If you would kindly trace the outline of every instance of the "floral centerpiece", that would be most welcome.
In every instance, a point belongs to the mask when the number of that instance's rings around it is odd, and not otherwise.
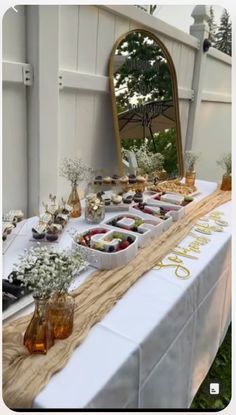
[[[200,154],[198,154],[192,151],[185,151],[185,155],[184,159],[185,163],[185,183],[186,185],[191,187],[194,188],[196,176],[195,165],[200,156]]]
[[[164,157],[163,155],[159,153],[155,153],[151,152],[148,148],[148,144],[144,142],[139,148],[135,147],[132,148],[135,154],[140,174],[146,174],[152,177],[156,172],[160,172],[163,170],[164,162]]]
[[[85,164],[82,159],[78,158],[73,159],[69,158],[64,158],[64,159],[60,168],[60,175],[70,181],[72,188],[68,201],[68,204],[72,206],[74,210],[70,213],[72,217],[79,217],[81,214],[81,206],[77,188],[78,186],[78,182],[82,182],[89,179],[92,173],[92,169]]]
[[[224,170],[225,168],[225,172],[222,178],[221,189],[222,190],[231,190],[232,186],[232,176],[231,178],[232,170],[232,160],[231,153],[230,153],[223,155],[217,162]]]
[[[186,170],[189,171],[194,171],[195,169],[195,164],[199,158],[200,156],[200,155],[192,151],[185,151],[185,162]]]
[[[19,264],[15,264],[14,269],[17,274],[17,279],[21,281],[22,285],[28,288],[33,294],[35,301],[35,310],[24,336],[24,344],[31,353],[42,353],[46,354],[48,349],[53,345],[55,338],[65,338],[72,332],[73,324],[73,315],[74,307],[73,298],[67,294],[68,289],[76,275],[84,269],[86,264],[81,253],[77,251],[66,252],[68,251],[57,252],[46,247],[37,246],[37,247],[26,250],[24,255],[21,255]],[[54,311],[58,308],[57,304],[58,300],[60,304],[60,316]]]

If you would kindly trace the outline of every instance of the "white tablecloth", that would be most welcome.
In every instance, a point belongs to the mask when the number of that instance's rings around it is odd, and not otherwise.
[[[152,270],[144,275],[123,297],[101,322],[92,328],[86,339],[74,352],[64,369],[53,376],[48,384],[35,399],[34,408],[188,408],[198,388],[205,377],[223,339],[230,321],[231,280],[230,263],[230,248],[231,230],[230,226],[225,228],[224,232],[214,233],[209,243],[201,248],[198,261],[184,258],[184,264],[191,272],[191,278],[182,281],[176,277],[172,269]],[[24,227],[4,255],[5,275],[9,272],[20,251],[29,244],[28,231]],[[201,192],[199,199],[212,192],[217,187],[214,183],[198,181],[197,185]],[[216,209],[225,213],[225,219],[231,223],[231,202]],[[60,246],[68,246],[70,235],[66,233],[60,242]],[[91,269],[77,279],[77,285],[84,281]],[[186,246],[193,239],[189,236],[179,245]],[[80,226],[87,226],[80,220]],[[27,225],[29,230],[32,224]]]

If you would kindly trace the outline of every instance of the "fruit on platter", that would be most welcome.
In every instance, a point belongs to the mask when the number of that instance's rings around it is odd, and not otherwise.
[[[144,220],[141,218],[130,215],[121,215],[123,216],[118,216],[110,221],[108,224],[115,227],[121,228],[134,232],[140,233],[144,233],[144,231],[141,227],[142,224],[143,226]],[[119,235],[116,233],[114,233],[114,235]]]
[[[134,238],[132,236],[122,233],[114,232],[110,233],[106,236],[103,235],[109,232],[107,229],[92,229],[81,235],[76,235],[75,240],[79,245],[92,248],[93,249],[98,250],[105,253],[114,253],[123,250],[127,248],[134,242]],[[97,241],[93,237],[100,234],[101,236]]]

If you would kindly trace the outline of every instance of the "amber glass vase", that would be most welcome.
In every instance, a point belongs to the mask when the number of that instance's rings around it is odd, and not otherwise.
[[[71,335],[73,329],[74,311],[74,298],[70,294],[66,293],[55,293],[50,299],[48,303],[49,313],[49,320],[53,328],[54,335],[55,339],[64,339]]]
[[[195,186],[196,172],[193,170],[188,170],[187,172],[186,170],[185,177],[185,184],[190,187],[194,187]]]
[[[28,326],[24,335],[24,344],[28,350],[32,354],[46,354],[49,349],[54,343],[54,337],[52,325],[48,319],[48,312],[47,299],[43,298],[34,298],[35,304],[35,308],[33,316]]]
[[[71,217],[76,218],[80,216],[81,216],[81,205],[79,196],[77,188],[77,183],[72,183],[72,188],[68,201],[68,203],[73,209],[70,215]]]
[[[225,173],[222,178],[222,181],[220,189],[226,191],[231,191],[232,185],[232,181],[231,174],[229,173]]]

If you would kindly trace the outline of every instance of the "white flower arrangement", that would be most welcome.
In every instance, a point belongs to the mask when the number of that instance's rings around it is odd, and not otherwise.
[[[136,147],[132,148],[135,154],[138,166],[140,173],[144,174],[148,174],[153,173],[157,171],[161,171],[163,169],[164,161],[164,157],[162,154],[158,153],[152,153],[148,148],[148,147],[147,143],[144,143],[140,148],[136,148]]]
[[[58,252],[43,246],[38,246],[25,251],[25,255],[21,255],[19,264],[14,264],[14,269],[17,273],[17,279],[21,281],[21,285],[27,287],[32,292],[34,297],[43,298],[47,298],[52,294],[56,292],[59,293],[67,292],[69,287],[76,275],[82,271],[87,265],[80,251],[66,251]]]
[[[64,158],[62,164],[60,168],[60,175],[68,180],[73,184],[77,184],[79,180],[80,182],[87,180],[91,177],[92,171],[92,169],[85,164],[82,159],[78,158],[73,159],[69,158]]]
[[[225,169],[227,174],[231,174],[232,170],[232,160],[231,153],[229,153],[224,155],[223,155],[220,160],[217,161],[217,165],[218,164],[224,169]]]
[[[199,159],[200,155],[200,154],[195,153],[192,151],[185,151],[185,155],[184,159],[186,168],[188,171],[194,171],[196,161]]]

